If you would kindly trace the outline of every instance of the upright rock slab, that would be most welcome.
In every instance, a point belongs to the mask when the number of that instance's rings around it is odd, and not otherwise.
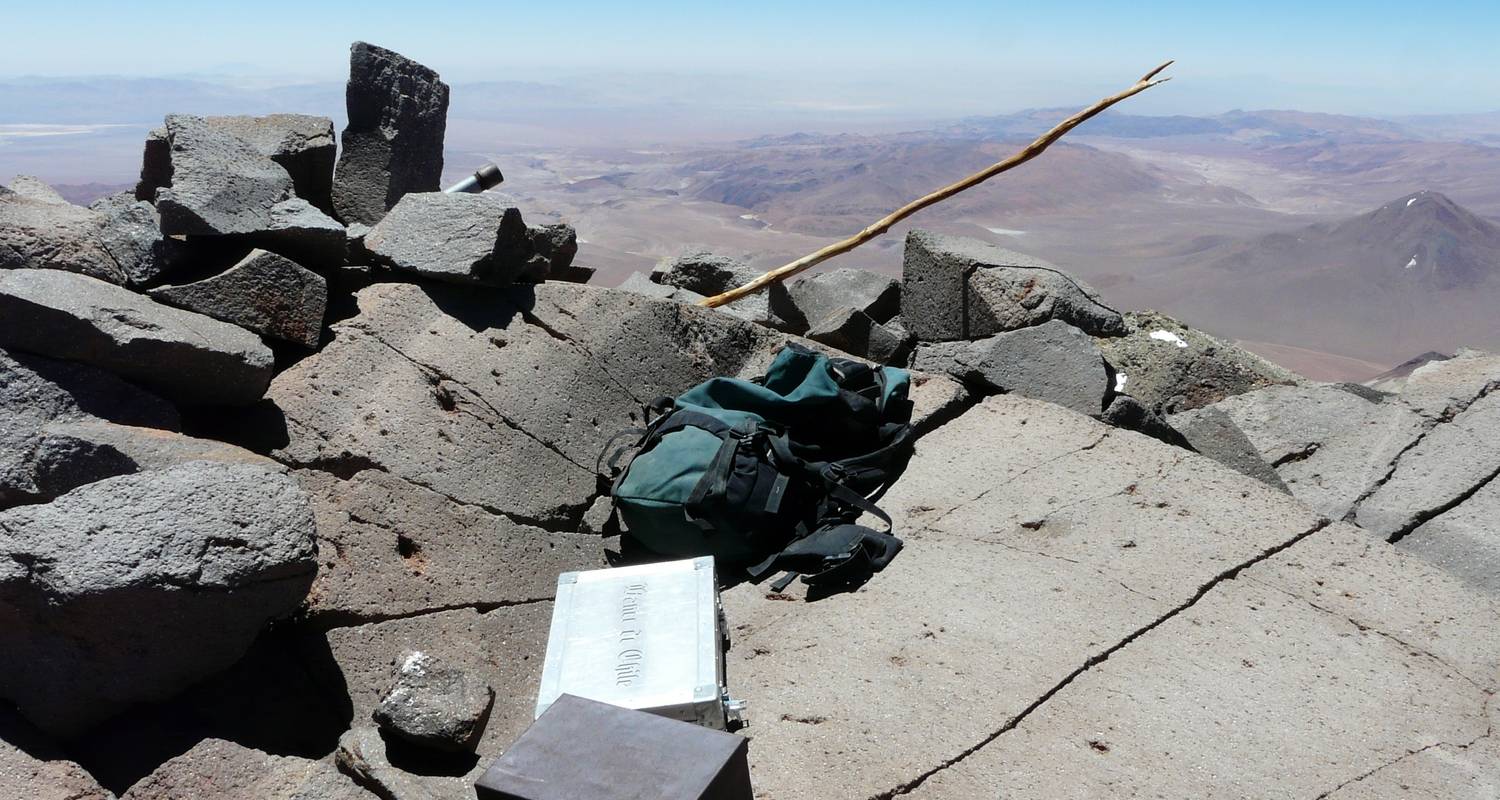
[[[116,284],[125,282],[126,274],[112,256],[104,235],[105,217],[91,210],[64,203],[58,203],[0,188],[0,270],[47,269],[76,273]]]
[[[342,222],[375,225],[406,193],[437,192],[440,188],[449,88],[437,73],[394,52],[362,42],[351,45],[350,76],[346,93],[348,123],[342,134],[342,150],[335,174],[332,203]]]
[[[0,347],[85,363],[102,368],[184,404],[247,404],[259,399],[270,379],[273,363],[271,351],[254,335],[241,328],[199,315],[165,306],[130,291],[89,277],[50,270],[0,271],[0,315],[7,323],[0,326]]]
[[[921,342],[933,342],[974,339],[1055,320],[1066,322],[1090,334],[1110,336],[1125,333],[1122,315],[1101,303],[1097,291],[1042,259],[1007,250],[978,240],[914,230],[907,234],[904,256],[901,310],[903,322]]]
[[[138,287],[151,283],[168,271],[182,252],[182,242],[161,235],[159,214],[151,203],[138,200],[128,191],[96,200],[89,208],[103,216],[103,226],[100,235],[105,248],[121,269],[127,286]]]
[[[163,470],[111,478],[85,486],[44,505],[23,506],[0,513],[0,614],[11,622],[0,630],[0,696],[15,703],[34,724],[54,735],[70,737],[134,703],[161,699],[238,660],[267,621],[295,610],[312,580],[315,563],[313,520],[306,496],[289,476],[257,466],[192,462]]]
[[[550,259],[537,253],[519,210],[502,206],[481,194],[428,192],[405,195],[365,236],[363,244],[377,261],[399,270],[449,282],[504,286],[519,281],[541,281],[550,269]]]
[[[161,287],[150,292],[152,297],[165,303],[221,320],[263,335],[313,348],[317,347],[328,298],[327,280],[278,254],[257,250],[225,272],[190,284]]]
[[[337,142],[332,120],[326,117],[297,114],[272,114],[264,116],[212,116],[205,118],[209,125],[232,134],[248,142],[260,152],[283,167],[293,179],[295,194],[327,214],[334,214],[331,197]]]
[[[152,165],[143,168],[143,183],[166,178],[166,184],[155,187],[155,205],[161,217],[161,229],[164,234],[207,235],[246,234],[263,230],[271,226],[273,206],[293,196],[294,183],[287,171],[246,141],[212,125],[200,117],[173,114],[166,117],[164,136],[168,166]]]

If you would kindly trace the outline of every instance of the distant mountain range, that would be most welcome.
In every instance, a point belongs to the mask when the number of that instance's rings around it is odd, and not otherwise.
[[[1441,193],[1421,190],[1351,218],[1270,234],[1203,250],[1192,264],[1152,277],[1163,289],[1165,303],[1189,322],[1208,324],[1219,333],[1243,338],[1290,343],[1315,342],[1324,349],[1368,359],[1389,361],[1393,352],[1451,351],[1464,344],[1494,345],[1500,334],[1500,226],[1468,211]]]

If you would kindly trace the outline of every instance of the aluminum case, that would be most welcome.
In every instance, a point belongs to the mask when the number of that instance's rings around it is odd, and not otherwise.
[[[729,698],[725,682],[724,651],[728,643],[718,592],[713,557],[607,569],[560,574],[535,716],[539,717],[564,693],[722,730],[743,725],[743,703]]]

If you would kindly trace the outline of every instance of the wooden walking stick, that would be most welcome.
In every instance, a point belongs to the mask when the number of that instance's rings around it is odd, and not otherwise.
[[[765,273],[746,284],[700,301],[699,306],[718,307],[732,302],[799,273],[838,255],[845,253],[888,231],[892,226],[920,210],[950,197],[1024,163],[1039,155],[1048,147],[1074,128],[1117,103],[1170,79],[1155,77],[1174,62],[1168,61],[1146,74],[1128,89],[1100,101],[1066,119],[1011,156],[979,172],[909,203],[852,236]]]

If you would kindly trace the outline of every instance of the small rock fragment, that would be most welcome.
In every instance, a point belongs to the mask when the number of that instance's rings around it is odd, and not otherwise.
[[[494,690],[478,676],[457,668],[441,664],[433,657],[421,651],[414,651],[403,655],[395,684],[371,715],[384,732],[420,746],[445,751],[471,751],[477,743],[494,697]]]
[[[407,194],[440,191],[449,89],[437,73],[390,50],[357,41],[351,46],[350,73],[346,94],[348,122],[342,134],[342,149],[334,177],[333,204],[339,218],[346,222],[374,225]]]
[[[1129,395],[1116,394],[1101,415],[1097,416],[1100,420],[1118,428],[1135,431],[1175,446],[1192,449],[1188,441],[1180,432]]]
[[[973,386],[1052,402],[1095,417],[1104,411],[1111,388],[1108,371],[1098,348],[1087,334],[1062,321],[1054,320],[1042,324],[998,334],[973,342],[943,342],[919,347],[912,366],[917,370],[947,372]]]
[[[318,343],[328,298],[327,282],[324,278],[275,253],[256,250],[227,271],[194,283],[161,287],[150,292],[152,297],[165,303],[231,323],[263,335],[315,348]]]

